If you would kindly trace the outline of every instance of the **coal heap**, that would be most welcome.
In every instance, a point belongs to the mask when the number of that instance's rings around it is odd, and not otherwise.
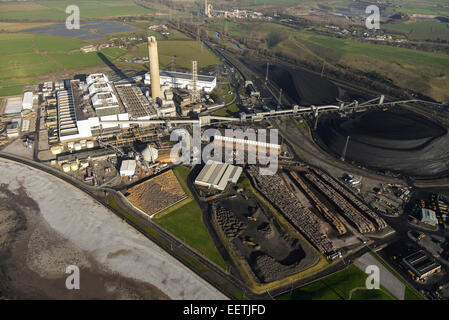
[[[414,113],[402,109],[386,111],[375,110],[364,112],[348,118],[340,118],[336,116],[323,116],[317,127],[317,137],[322,146],[340,158],[349,135],[350,137],[345,160],[355,162],[369,168],[384,171],[398,172],[408,176],[432,178],[449,175],[449,135],[447,129]]]

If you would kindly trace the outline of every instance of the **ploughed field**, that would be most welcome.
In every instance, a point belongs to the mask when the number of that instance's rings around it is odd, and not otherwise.
[[[338,157],[342,156],[348,136],[350,137],[346,154],[346,160],[354,162],[366,167],[382,171],[398,172],[409,176],[422,177],[437,177],[449,174],[449,137],[447,129],[430,120],[424,118],[412,112],[400,109],[386,111],[374,110],[361,113],[349,118],[340,118],[334,115],[323,116],[319,122],[316,136],[323,147]]]

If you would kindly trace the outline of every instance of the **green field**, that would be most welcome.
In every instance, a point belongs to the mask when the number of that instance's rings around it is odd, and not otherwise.
[[[86,19],[118,16],[135,15],[142,15],[150,13],[152,11],[137,5],[134,1],[128,0],[64,0],[60,1],[34,1],[31,3],[27,3],[16,1],[0,3],[0,20],[7,21],[64,21],[69,16],[65,12],[67,6],[72,5],[77,5],[80,10],[80,16],[82,20]]]
[[[207,230],[202,219],[202,210],[194,199],[186,183],[189,172],[188,168],[182,166],[178,166],[173,170],[179,181],[189,198],[181,207],[171,208],[155,216],[153,220],[195,249],[224,269],[226,269],[226,265]]]
[[[52,73],[81,68],[105,65],[105,63],[100,57],[97,52],[85,53],[78,50],[87,43],[74,39],[54,36],[27,34],[19,33],[17,34],[0,34],[0,87],[9,87],[0,89],[0,96],[20,94],[21,85],[32,84],[36,84],[37,77]],[[113,61],[126,52],[125,50],[116,48],[107,48],[100,51],[108,60]]]
[[[392,30],[406,35],[409,40],[417,41],[434,40],[444,40],[449,41],[449,24],[447,23],[436,22],[426,21],[421,21],[419,22],[408,23],[392,24],[387,24],[382,27],[388,30]]]
[[[200,42],[198,41],[188,41],[174,40],[172,41],[158,41],[159,62],[162,69],[176,69],[180,68],[190,70],[192,67],[192,61],[197,60],[200,69],[215,65],[220,63],[219,59]],[[141,57],[148,57],[148,49],[146,44],[141,44],[131,49],[125,56],[126,58]]]
[[[220,110],[212,114],[215,116],[226,117],[238,117],[239,115],[239,109],[237,105],[235,104],[232,105],[226,108]]]
[[[391,300],[395,299],[383,288],[376,290],[363,290],[367,276],[365,273],[353,265],[352,265],[347,268],[325,278],[312,283],[306,286],[281,295],[276,299],[283,300],[367,300],[374,299]]]

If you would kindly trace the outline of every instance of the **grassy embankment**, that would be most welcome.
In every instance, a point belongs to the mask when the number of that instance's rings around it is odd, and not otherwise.
[[[188,198],[177,204],[161,212],[154,217],[154,221],[197,250],[221,267],[226,270],[226,265],[207,230],[202,219],[202,211],[198,204],[194,199],[193,196],[186,183],[189,169],[183,166],[178,166],[173,170],[179,182],[182,186],[188,197]]]
[[[314,282],[308,285],[277,297],[280,300],[396,300],[386,289],[382,287],[379,289],[367,290],[365,286],[367,275],[355,266],[352,265],[347,268],[323,279]]]

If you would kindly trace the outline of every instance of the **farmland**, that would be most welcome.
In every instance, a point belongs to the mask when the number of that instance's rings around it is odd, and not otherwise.
[[[175,40],[171,41],[158,41],[159,61],[162,69],[181,68],[191,70],[191,65],[193,60],[197,60],[199,68],[205,68],[219,63],[218,58],[209,51],[203,44],[198,41],[188,41]],[[125,56],[126,58],[139,57],[144,57],[148,56],[147,44],[141,44],[132,48]]]
[[[434,40],[444,40],[449,41],[449,24],[440,22],[422,21],[418,22],[396,24],[388,24],[383,27],[388,30],[392,30],[397,32],[402,33],[407,36],[409,40],[417,41]]]
[[[26,34],[0,34],[0,87],[10,87],[4,88],[0,91],[1,96],[20,93],[21,86],[27,84],[34,84],[37,77],[49,74],[78,68],[99,66],[104,65],[104,61],[100,58],[96,52],[88,53],[83,53],[77,50],[86,44],[81,41],[74,39],[59,37],[42,35]],[[107,48],[100,51],[109,59],[113,60],[124,53],[124,50],[116,48]]]
[[[102,1],[96,0],[78,0],[72,1],[64,0],[62,1],[37,1],[32,3],[14,2],[8,2],[0,3],[0,20],[5,21],[24,21],[28,22],[45,21],[65,21],[68,15],[65,12],[67,6],[72,5],[77,5],[80,9],[80,14],[82,19],[97,18],[131,15],[144,15],[152,12],[145,8],[139,6],[132,1],[128,0],[106,0]]]

